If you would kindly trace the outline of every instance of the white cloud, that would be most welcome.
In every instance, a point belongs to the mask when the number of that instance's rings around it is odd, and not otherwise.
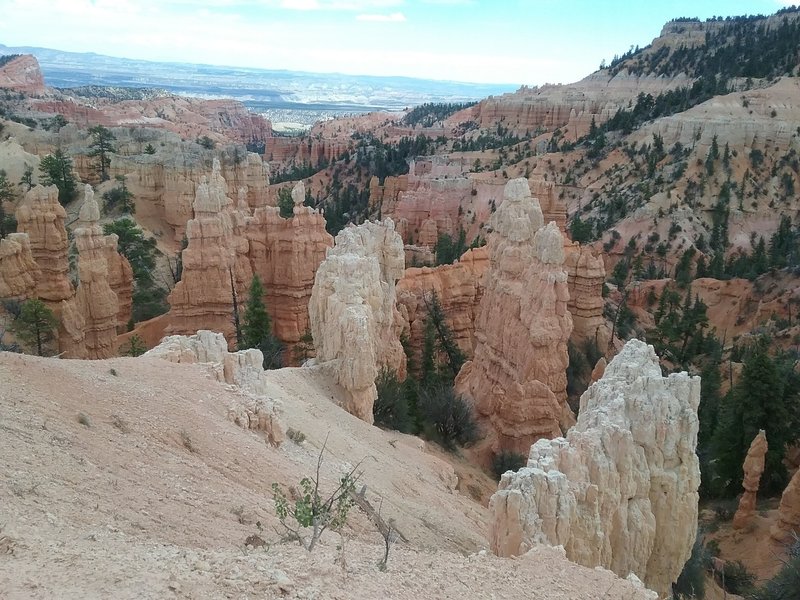
[[[358,11],[371,10],[395,7],[403,4],[403,0],[280,0],[280,8],[295,10],[320,10],[343,11]]]
[[[373,22],[403,22],[407,20],[403,13],[396,12],[389,14],[360,14],[356,16],[356,19],[360,21]]]

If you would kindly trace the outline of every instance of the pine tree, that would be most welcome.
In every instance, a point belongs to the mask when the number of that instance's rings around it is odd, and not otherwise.
[[[769,446],[760,486],[765,490],[775,492],[781,490],[786,481],[786,472],[782,462],[785,443],[789,440],[789,412],[785,403],[786,396],[784,388],[785,379],[782,375],[778,366],[768,353],[768,340],[761,338],[754,346],[747,358],[739,381],[722,403],[718,423],[713,435],[712,446],[715,459],[716,489],[723,494],[734,494],[740,492],[742,479],[742,463],[751,442],[761,428],[765,430]]]
[[[266,369],[282,367],[282,356],[283,346],[272,333],[272,324],[263,301],[264,289],[258,275],[254,275],[248,293],[248,297],[242,322],[242,344],[240,349],[255,348],[261,350],[264,357],[263,367]]]
[[[14,320],[12,328],[19,340],[28,345],[35,345],[38,356],[43,356],[46,345],[53,340],[58,326],[58,319],[54,314],[41,300],[33,299],[25,302],[18,317]]]
[[[101,180],[105,181],[109,179],[108,170],[110,163],[110,154],[114,152],[113,142],[116,138],[110,130],[100,124],[88,129],[93,141],[89,145],[90,150],[88,155],[98,159],[97,169],[100,174]]]
[[[48,155],[41,159],[40,163],[41,181],[43,185],[55,185],[58,189],[58,200],[63,206],[73,200],[77,192],[77,183],[73,171],[72,160],[58,148],[52,155]]]

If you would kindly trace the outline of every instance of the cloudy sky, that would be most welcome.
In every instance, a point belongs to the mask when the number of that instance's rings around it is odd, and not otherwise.
[[[706,18],[715,15],[770,13],[792,2],[784,0],[377,0],[0,0],[0,43],[11,46],[26,45],[141,59],[353,74],[398,75],[447,80],[515,84],[567,83],[581,78],[596,69],[601,61],[625,52],[632,45],[647,45],[668,19],[681,16]]]

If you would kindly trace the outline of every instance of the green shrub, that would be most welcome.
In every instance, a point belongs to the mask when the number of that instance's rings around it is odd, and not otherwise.
[[[506,471],[516,471],[526,465],[526,460],[523,455],[512,451],[504,450],[494,456],[492,463],[492,470],[497,480],[499,480]]]
[[[383,368],[376,382],[378,395],[373,407],[373,415],[375,424],[385,428],[407,433],[412,432],[412,422],[409,413],[408,401],[405,386],[398,379],[395,372]]]
[[[418,408],[421,414],[426,435],[452,451],[456,445],[466,446],[476,441],[479,435],[479,430],[470,407],[464,399],[456,394],[452,386],[434,386],[420,391],[419,404]]]
[[[789,557],[784,563],[780,571],[771,579],[747,596],[748,600],[800,600],[800,540],[796,540],[789,550]]]
[[[756,576],[748,571],[745,565],[740,561],[725,561],[720,579],[724,589],[729,593],[741,595],[746,594],[752,591],[756,580]]]

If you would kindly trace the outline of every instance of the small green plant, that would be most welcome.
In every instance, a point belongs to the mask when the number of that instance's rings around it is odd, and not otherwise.
[[[109,374],[116,377],[117,375],[118,377],[118,373],[115,368],[111,368],[110,370],[109,368]]]
[[[287,437],[296,444],[301,445],[306,439],[306,435],[302,432],[293,428],[289,428],[286,433]]]
[[[726,561],[719,576],[722,586],[728,593],[742,595],[747,594],[752,591],[756,580],[756,576],[747,570],[746,566],[740,561]]]
[[[292,540],[297,540],[308,552],[312,551],[326,529],[338,531],[345,525],[350,510],[354,504],[355,486],[360,477],[358,470],[360,463],[340,478],[338,486],[330,495],[322,496],[320,489],[320,474],[327,442],[327,439],[319,453],[315,476],[303,478],[300,482],[301,494],[292,504],[276,482],[272,484],[273,498],[276,514]],[[304,532],[310,528],[310,535]]]
[[[142,339],[139,335],[135,334],[130,337],[129,342],[128,348],[124,352],[125,356],[137,357],[142,355],[146,351],[146,347]]]
[[[88,428],[91,427],[91,422],[89,418],[85,413],[82,412],[78,414],[78,422]]]

